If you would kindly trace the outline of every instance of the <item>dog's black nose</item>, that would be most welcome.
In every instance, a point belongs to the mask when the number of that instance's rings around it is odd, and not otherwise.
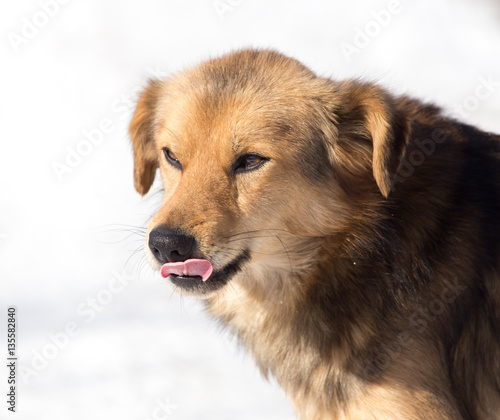
[[[195,246],[195,239],[192,237],[164,227],[157,227],[150,232],[149,237],[149,247],[154,256],[160,263],[184,261],[192,257]]]

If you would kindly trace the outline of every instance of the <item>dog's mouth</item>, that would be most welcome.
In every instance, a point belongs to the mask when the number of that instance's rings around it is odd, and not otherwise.
[[[250,259],[250,252],[244,251],[222,269],[214,271],[210,263],[206,260],[189,260],[179,263],[164,264],[160,271],[163,277],[168,278],[176,286],[187,292],[197,294],[205,294],[219,290],[229,282],[233,276],[241,270],[243,264]]]

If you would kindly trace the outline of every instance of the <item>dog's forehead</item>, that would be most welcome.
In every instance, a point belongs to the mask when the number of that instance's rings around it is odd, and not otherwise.
[[[166,100],[163,109],[160,108],[158,118],[159,138],[168,138],[172,147],[198,147],[202,145],[222,146],[236,154],[249,140],[273,143],[277,141],[285,141],[293,136],[297,131],[297,126],[300,122],[294,117],[295,106],[292,100],[278,93],[267,92],[266,95],[235,89],[218,92],[215,86],[197,86],[192,89],[179,89]]]
[[[280,146],[287,141],[296,144],[298,140],[309,137],[308,127],[317,114],[315,94],[320,86],[319,80],[311,71],[295,60],[269,51],[247,51],[207,62],[199,66],[173,76],[164,86],[157,112],[157,139],[168,138],[172,148],[177,147],[191,149],[199,147],[229,150],[236,153],[248,143],[265,142],[271,147]]]

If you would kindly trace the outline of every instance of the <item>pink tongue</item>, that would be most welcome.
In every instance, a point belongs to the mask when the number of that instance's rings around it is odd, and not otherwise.
[[[206,260],[202,259],[189,259],[183,262],[167,263],[162,266],[160,272],[163,277],[166,278],[171,274],[174,274],[180,276],[201,276],[203,281],[206,281],[210,276],[212,274],[213,268],[210,262]]]

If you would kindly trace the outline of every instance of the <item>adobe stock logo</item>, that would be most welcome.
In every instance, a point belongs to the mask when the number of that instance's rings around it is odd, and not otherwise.
[[[443,143],[447,140],[447,136],[443,129],[437,127],[432,130],[431,134],[428,138],[420,139],[415,139],[414,142],[415,147],[411,150],[408,151],[407,156],[403,158],[399,169],[397,175],[394,176],[394,184],[403,182],[414,173],[415,169],[423,164],[429,156],[433,155],[436,149],[436,145]]]
[[[343,55],[349,63],[353,54],[358,54],[370,44],[374,38],[378,37],[381,33],[383,28],[388,27],[392,21],[393,15],[400,14],[403,9],[399,0],[390,0],[386,9],[375,11],[371,10],[370,14],[373,19],[367,22],[362,29],[358,26],[355,27],[355,34],[352,44],[344,42],[340,45]]]
[[[29,43],[29,41],[36,37],[40,30],[46,26],[52,18],[59,14],[61,8],[60,6],[68,4],[71,0],[46,0],[38,2],[41,10],[36,11],[30,18],[25,16],[21,18],[21,27],[18,34],[12,31],[7,34],[7,37],[11,46],[16,54],[19,53],[21,45],[25,45]]]
[[[443,143],[447,140],[448,136],[443,128],[435,127],[427,138],[420,139],[415,137],[412,148],[407,150],[406,155],[403,159],[397,173],[394,178],[394,183],[401,183],[413,175],[416,168],[424,164],[427,159],[434,154],[438,145]],[[468,117],[479,108],[482,102],[492,97],[500,86],[500,82],[493,79],[490,74],[486,77],[478,77],[478,83],[473,92],[465,97],[461,102],[454,105],[451,117],[458,120]]]
[[[120,124],[115,123],[117,119],[122,120],[127,120],[131,118],[136,106],[137,100],[144,88],[142,85],[136,85],[130,90],[122,94],[110,104],[110,110],[113,114],[112,118],[102,118],[94,128],[82,130],[82,138],[74,145],[66,145],[64,158],[52,161],[51,166],[54,173],[61,183],[81,165],[87,157],[93,153],[116,129]],[[150,78],[159,79],[166,77],[169,73],[158,66],[154,68],[147,68],[147,72]]]
[[[215,0],[212,4],[212,5],[218,16],[221,21],[225,20],[225,15],[230,12],[234,11],[234,9],[242,3],[242,0]]]
[[[157,398],[155,401],[156,406],[151,413],[151,416],[143,420],[166,420],[170,418],[174,412],[174,411],[178,409],[178,406],[171,403],[169,397],[163,399]]]
[[[62,182],[65,175],[73,172],[76,168],[80,166],[84,159],[94,151],[95,147],[101,145],[106,135],[114,131],[115,127],[111,119],[104,118],[99,121],[98,127],[88,130],[83,130],[84,139],[82,139],[77,143],[75,148],[69,145],[66,146],[66,156],[63,162],[54,161],[50,164],[60,183]]]
[[[479,82],[476,86],[473,93],[464,98],[462,102],[454,105],[453,114],[459,118],[466,118],[468,117],[479,108],[481,101],[484,101],[490,98],[500,86],[500,82],[493,80],[491,74],[486,78],[482,77],[478,77]]]
[[[20,365],[19,375],[26,385],[34,378],[47,369],[55,359],[65,352],[70,343],[84,331],[85,326],[93,322],[99,314],[111,305],[118,295],[122,293],[128,286],[130,279],[126,273],[119,273],[113,270],[111,278],[105,286],[92,296],[87,297],[84,301],[80,303],[76,309],[77,315],[82,318],[77,321],[68,321],[61,330],[54,332],[48,334],[46,342],[41,347],[32,349],[32,356],[29,365]]]

